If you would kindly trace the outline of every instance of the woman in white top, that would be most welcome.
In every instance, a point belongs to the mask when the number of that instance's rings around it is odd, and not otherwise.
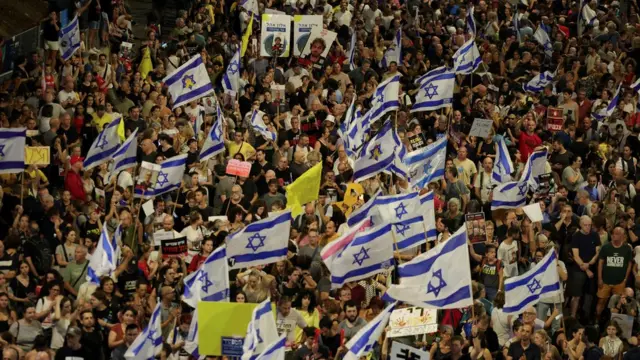
[[[188,255],[185,261],[189,264],[195,255],[196,256],[200,251],[202,242],[204,238],[205,234],[204,235],[203,221],[202,217],[199,212],[195,211],[190,212],[189,220],[190,224],[181,231],[181,235],[187,238],[188,251]]]
[[[616,322],[612,320],[607,324],[606,331],[607,335],[601,338],[599,342],[599,347],[603,349],[605,355],[610,357],[615,360],[621,360],[623,355],[623,342],[618,336],[621,332],[620,326]]]
[[[67,330],[72,321],[74,323],[78,313],[76,308],[74,312],[72,302],[69,298],[58,296],[55,303],[53,320],[54,324],[53,328],[51,344],[51,349],[56,350],[64,346],[64,341]]]
[[[494,299],[493,304],[494,306],[491,315],[491,322],[494,330],[497,336],[500,347],[504,347],[510,337],[510,333],[511,315],[508,315],[503,312],[503,307],[505,303],[505,293],[502,291],[498,291]]]

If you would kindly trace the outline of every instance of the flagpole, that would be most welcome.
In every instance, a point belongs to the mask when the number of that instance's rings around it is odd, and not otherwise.
[[[22,176],[21,179],[21,184],[20,201],[20,205],[23,206],[24,188],[24,179],[26,175],[26,170],[23,170]]]
[[[173,205],[173,209],[171,215],[173,217],[177,206],[179,197],[182,189],[183,189],[184,181],[182,181],[180,186],[178,190],[178,195],[177,193],[176,199]]]

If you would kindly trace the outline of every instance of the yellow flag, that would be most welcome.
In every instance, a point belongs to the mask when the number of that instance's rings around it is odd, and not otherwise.
[[[143,80],[147,78],[148,73],[152,71],[153,67],[150,55],[150,51],[148,47],[143,48],[143,57],[141,62],[139,66],[139,70],[141,74]]]
[[[243,36],[242,37],[242,41],[241,56],[244,56],[248,46],[250,35],[251,37],[252,31],[252,26],[254,19],[254,15],[250,12],[249,11],[250,20],[248,25]]]
[[[124,118],[121,118],[117,127],[117,133],[120,139],[120,141],[125,141],[126,139],[125,129],[124,122]]]
[[[295,217],[302,213],[302,205],[318,199],[322,174],[322,163],[320,162],[305,172],[291,184],[286,187],[287,207],[292,209],[292,216]]]

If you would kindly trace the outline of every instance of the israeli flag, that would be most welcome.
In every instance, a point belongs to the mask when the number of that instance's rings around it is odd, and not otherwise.
[[[261,353],[255,360],[284,360],[285,358],[286,334],[283,334],[278,340],[268,345],[264,352]]]
[[[348,282],[356,281],[367,278],[385,271],[394,265],[393,237],[391,224],[386,224],[377,226],[356,235],[351,243],[346,246],[340,253],[336,255],[332,262],[326,264],[331,274],[331,281],[333,289],[339,288]]]
[[[0,174],[19,173],[25,171],[25,157],[26,135],[26,128],[5,128],[0,130]]]
[[[475,36],[477,32],[476,28],[476,24],[474,16],[474,8],[472,5],[468,10],[467,16],[466,21],[467,19],[467,33],[472,34],[475,38]]]
[[[364,119],[360,107],[356,107],[353,112],[347,127],[348,131],[345,134],[345,150],[350,158],[355,158],[365,142],[370,131],[370,123],[364,124],[362,120]]]
[[[240,88],[240,72],[241,60],[240,53],[242,47],[238,46],[236,51],[229,64],[226,71],[223,76],[222,81],[222,85],[225,91],[232,91],[239,94]]]
[[[378,345],[378,341],[381,337],[389,321],[390,316],[397,306],[397,301],[388,306],[371,321],[366,326],[361,329],[347,342],[346,347],[349,351],[344,355],[343,360],[359,360],[363,357],[366,357]]]
[[[200,162],[206,161],[225,150],[224,142],[224,138],[223,127],[224,119],[223,114],[217,101],[216,102],[216,108],[217,118],[213,124],[208,135],[203,144],[202,149],[200,153]]]
[[[361,222],[366,219],[370,219],[374,212],[375,206],[375,201],[378,197],[382,195],[382,193],[379,189],[369,200],[360,207],[351,213],[347,220],[347,225],[350,227],[354,227]]]
[[[546,86],[553,83],[554,78],[554,74],[548,71],[544,71],[546,72],[540,73],[532,78],[528,83],[523,86],[523,89],[528,92],[538,93],[544,90]]]
[[[380,62],[380,67],[384,69],[388,68],[392,61],[397,63],[398,65],[402,63],[401,53],[402,39],[402,31],[400,27],[397,31],[392,43],[390,47],[386,50],[382,59]]]
[[[548,57],[552,57],[553,53],[553,46],[549,37],[547,33],[542,27],[538,26],[538,27],[534,34],[534,38],[538,41],[539,44],[543,46],[545,54]]]
[[[420,88],[424,87],[423,86],[423,85],[427,85],[431,82],[431,78],[435,77],[435,76],[447,73],[447,69],[444,65],[440,67],[436,68],[422,75],[415,80],[415,83],[419,85]]]
[[[260,13],[259,8],[258,1],[256,0],[243,0],[239,2],[240,6],[245,8],[249,13],[253,13],[255,15],[254,16]]]
[[[85,171],[107,162],[111,159],[120,147],[120,137],[118,133],[118,127],[120,122],[123,121],[121,116],[114,120],[100,133],[91,146],[83,163]]]
[[[526,205],[526,197],[529,187],[528,182],[520,180],[522,181],[514,181],[498,185],[498,186],[493,189],[493,199],[491,203],[491,210],[504,209],[512,209],[521,207]]]
[[[252,316],[247,328],[247,331],[243,345],[243,354],[241,360],[255,360],[259,354],[263,352],[268,344],[272,343],[278,339],[278,333],[274,315],[272,309],[272,301],[268,298],[256,306],[253,311]]]
[[[432,76],[424,79],[422,83],[420,83],[420,88],[416,96],[415,102],[411,108],[411,112],[433,111],[445,107],[451,106],[453,99],[453,93],[455,85],[455,73],[447,71],[441,74]]]
[[[337,131],[338,133],[338,137],[343,141],[344,148],[348,155],[351,154],[348,134],[348,130],[353,117],[355,113],[355,96],[345,114],[344,120],[341,124]]]
[[[419,196],[420,206],[420,213],[422,214],[427,236],[427,241],[433,241],[437,240],[437,235],[435,215],[434,198],[434,191],[431,191]]]
[[[140,189],[135,188],[135,194],[146,197],[161,195],[180,188],[186,168],[186,164],[187,154],[181,154],[165,160],[160,164],[161,168],[158,174],[156,183],[154,189],[147,189],[143,194]]]
[[[352,35],[351,39],[350,46],[348,54],[349,64],[349,68],[350,70],[354,70],[356,68],[355,63],[356,46],[357,40],[357,33],[354,29]]]
[[[454,54],[452,58],[453,60],[453,71],[457,74],[472,74],[479,66],[482,61],[479,51],[474,40],[475,39],[470,39],[461,46]]]
[[[113,167],[109,175],[109,179],[114,176],[116,176],[122,171],[132,167],[135,167],[137,163],[137,153],[138,149],[137,140],[137,135],[138,129],[136,128],[120,147],[114,152],[113,157],[114,162]]]
[[[370,142],[362,148],[354,165],[354,182],[359,182],[371,177],[390,168],[394,163],[396,158],[401,152],[404,146],[400,141],[389,120]]]
[[[374,122],[382,118],[387,112],[398,109],[400,104],[399,101],[399,93],[400,85],[399,80],[401,75],[399,74],[387,79],[379,84],[374,93],[371,100],[371,105],[363,120],[365,126],[369,125]]]
[[[497,143],[497,148],[495,164],[493,168],[492,177],[493,180],[499,183],[507,182],[512,180],[511,175],[515,170],[514,166],[511,160],[506,143],[501,137]]]
[[[210,254],[198,270],[187,276],[184,280],[184,292],[182,300],[190,306],[196,308],[198,301],[229,301],[230,290],[228,273],[229,273],[226,251],[226,246],[222,245]]]
[[[59,49],[60,55],[64,61],[69,60],[80,47],[81,43],[79,24],[77,15],[72,21],[71,21],[64,27],[59,31]]]
[[[118,247],[115,237],[110,237],[108,233],[107,226],[104,225],[96,248],[89,261],[86,278],[88,282],[98,285],[100,284],[100,279],[104,276],[111,276],[116,269],[118,259],[116,256],[116,251],[114,247]]]
[[[366,218],[358,223],[354,226],[349,228],[344,232],[342,236],[324,246],[321,251],[321,257],[323,261],[327,266],[331,266],[331,264],[336,255],[340,253],[349,243],[351,243],[357,234],[371,228],[372,222],[370,218]]]
[[[425,147],[409,153],[404,157],[404,164],[408,167],[410,183],[415,189],[420,189],[424,188],[431,182],[444,178],[446,159],[447,138],[444,137]]]
[[[173,103],[173,109],[214,92],[214,89],[200,54],[197,54],[177,69],[170,75],[164,78],[163,81],[168,88],[168,91],[171,96]]]
[[[149,323],[145,329],[141,332],[128,349],[125,354],[125,358],[130,359],[154,359],[160,352],[162,348],[162,341],[163,343],[162,335],[161,320],[162,304],[158,302],[151,316]]]
[[[291,226],[291,211],[288,210],[259,221],[249,224],[241,230],[228,236],[227,239],[227,255],[231,261],[231,265],[230,269],[238,269],[261,265],[265,265],[286,259],[289,241],[288,236]]]
[[[185,340],[184,349],[196,359],[201,360],[205,359],[205,356],[199,354],[198,337],[198,322],[197,307],[192,314],[192,319],[190,325],[188,334]]]
[[[381,196],[375,199],[375,207],[376,211],[372,216],[374,224],[392,224],[392,228],[395,238],[394,249],[400,251],[410,249],[426,242],[425,230],[418,192],[411,192],[413,193]]]
[[[527,160],[521,176],[521,181],[526,182],[531,190],[536,190],[538,185],[537,181],[538,177],[547,172],[545,171],[547,160],[547,156],[548,152],[546,148],[542,148],[544,149],[537,150],[532,153]]]
[[[251,115],[251,124],[254,130],[262,135],[265,139],[273,141],[277,140],[276,139],[276,134],[268,129],[266,124],[264,122],[263,117],[265,113],[256,109],[254,109]]]
[[[444,309],[461,308],[473,305],[473,299],[471,285],[471,276],[468,243],[466,226],[462,226],[446,241],[439,244],[427,252],[417,256],[412,260],[397,267],[400,280],[400,284],[391,286],[384,295],[383,299],[389,301],[402,301],[420,307],[434,309]]]
[[[561,291],[560,283],[556,265],[557,263],[557,256],[555,251],[549,251],[547,255],[535,266],[524,274],[511,278],[505,280],[505,303],[503,310],[505,314],[520,314],[528,307],[532,306],[538,303],[542,297],[552,296]]]
[[[616,108],[618,104],[619,100],[621,85],[620,83],[615,93],[613,98],[610,101],[607,107],[602,109],[596,113],[592,113],[592,115],[596,120],[601,121],[611,116]]]
[[[590,7],[586,1],[583,5],[580,13],[580,17],[579,22],[581,22],[585,24],[586,25],[596,26],[598,23],[596,11],[590,8]]]

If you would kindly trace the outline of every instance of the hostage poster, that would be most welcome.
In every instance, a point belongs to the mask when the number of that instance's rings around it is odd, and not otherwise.
[[[294,18],[294,56],[299,56],[301,55],[314,28],[322,29],[322,23],[323,17],[320,15],[295,15]]]
[[[260,56],[276,57],[289,57],[290,49],[291,48],[290,39],[291,18],[289,15],[271,14],[262,14],[262,23],[260,45]]]

